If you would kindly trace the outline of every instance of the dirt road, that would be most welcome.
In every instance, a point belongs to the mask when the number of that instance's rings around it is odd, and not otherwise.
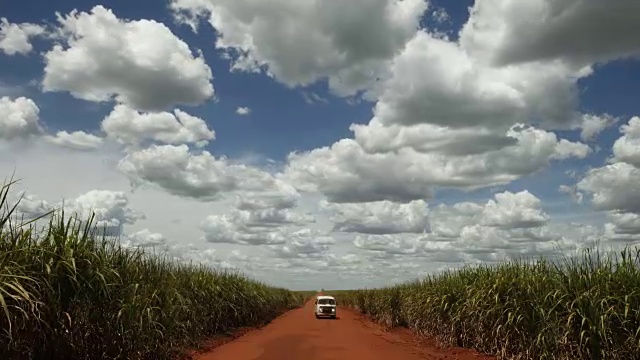
[[[309,301],[304,307],[286,313],[261,329],[253,331],[233,341],[216,348],[208,353],[197,356],[198,360],[352,360],[407,360],[430,359],[487,360],[496,358],[479,355],[472,351],[461,349],[438,349],[427,341],[418,339],[405,330],[383,331],[381,327],[346,309],[338,308],[338,319],[315,319],[313,312],[313,301]]]

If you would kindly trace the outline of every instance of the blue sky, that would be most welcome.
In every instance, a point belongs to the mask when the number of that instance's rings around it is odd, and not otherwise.
[[[495,247],[495,261],[528,251],[514,240],[512,247],[495,245],[526,230],[545,234],[569,248],[584,248],[597,236],[616,244],[640,240],[640,217],[627,203],[639,195],[634,186],[640,146],[631,134],[623,139],[619,128],[640,114],[640,43],[611,23],[597,29],[585,27],[598,13],[633,12],[634,1],[622,1],[608,8],[580,0],[571,0],[565,8],[550,0],[534,0],[530,9],[510,0],[443,1],[381,0],[343,4],[311,0],[272,3],[217,0],[175,0],[149,3],[120,1],[45,3],[29,0],[0,4],[1,18],[23,30],[28,22],[42,29],[27,39],[34,49],[10,53],[9,32],[0,32],[0,113],[7,119],[25,119],[23,125],[0,124],[0,168],[8,177],[14,166],[33,202],[24,211],[54,206],[61,197],[70,198],[78,213],[103,206],[104,222],[117,225],[127,244],[157,244],[174,254],[218,266],[233,266],[260,278],[266,269],[280,268],[283,275],[267,275],[265,280],[295,287],[316,273],[336,268],[314,284],[330,287],[331,272],[340,272],[346,282],[388,283],[441,269],[460,260],[441,261],[448,253],[469,247]],[[167,71],[164,109],[141,109],[127,95],[127,77],[154,72],[134,61],[112,80],[82,72],[83,67],[109,68],[109,55],[122,50],[95,41],[99,30],[68,27],[63,34],[55,12],[65,16],[75,9],[88,19],[98,18],[91,10],[100,4],[119,19],[103,29],[103,35],[154,52],[176,45],[167,38],[144,40],[138,28],[126,26],[147,18],[162,24],[192,51],[184,68],[153,64]],[[113,119],[119,126],[105,132],[101,128],[118,103],[142,114],[181,110],[202,120],[216,135],[204,146],[158,130],[141,118]],[[211,73],[215,97],[189,105],[174,101],[180,94],[170,94],[198,56],[200,50]],[[503,147],[480,137],[480,132],[502,137],[516,123],[533,124],[538,116],[555,124],[523,135],[515,148]],[[465,201],[480,206],[461,223],[447,222],[446,213]],[[401,267],[396,278],[370,270],[402,263],[419,264],[420,272]],[[71,95],[74,89],[109,93],[109,101],[98,102]],[[91,144],[80,150],[77,140],[61,141],[59,130],[90,137]],[[490,150],[460,155],[449,150],[483,142]],[[54,44],[62,44],[69,67],[48,57]],[[242,70],[229,70],[243,60],[226,52],[245,52],[251,62]],[[589,139],[581,135],[589,115],[599,124]],[[367,131],[382,123],[384,132],[353,135],[352,123]],[[31,99],[39,114],[29,117],[25,102],[17,103],[19,97]],[[179,15],[197,14],[197,34]],[[613,180],[602,180],[606,171],[628,171]],[[532,238],[532,248],[553,254],[544,243]],[[296,205],[281,205],[273,199],[286,199],[295,192]],[[95,57],[90,53],[70,53],[83,47],[105,53]],[[53,91],[42,91],[46,68]],[[44,173],[55,163],[64,163],[57,174]],[[247,263],[247,257],[264,259],[263,267]],[[457,234],[443,242],[443,235],[432,228]],[[243,208],[238,199],[263,204]],[[181,145],[188,145],[188,152],[177,161]],[[219,163],[220,156],[245,167]],[[630,30],[640,22],[627,15]],[[467,254],[462,263],[482,261]],[[237,114],[239,107],[249,107],[249,115]],[[77,79],[94,79],[95,84],[78,83]],[[616,199],[619,188],[630,193]],[[455,131],[470,131],[468,139]],[[174,155],[174,163],[159,164]],[[307,102],[312,95],[324,101]],[[568,192],[582,198],[574,202]],[[392,135],[400,129],[406,137]],[[309,39],[326,42],[310,45]],[[214,157],[201,156],[202,149]]]

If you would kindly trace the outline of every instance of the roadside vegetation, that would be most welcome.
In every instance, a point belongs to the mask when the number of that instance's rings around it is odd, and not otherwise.
[[[16,204],[8,202],[10,183],[2,185],[0,192],[0,354],[3,359],[168,359],[178,356],[181,350],[196,347],[204,339],[231,332],[239,328],[264,324],[283,312],[301,304],[302,297],[287,290],[268,286],[250,279],[240,274],[175,262],[170,258],[146,254],[142,250],[122,248],[117,241],[102,237],[93,220],[82,221],[74,218],[65,218],[65,213],[53,213],[49,224],[38,230],[34,225],[22,222],[16,216]]]
[[[446,272],[417,281],[383,289],[330,292],[335,295],[341,305],[354,308],[388,327],[405,326],[420,334],[436,339],[445,344],[475,349],[501,358],[526,359],[640,359],[640,249],[628,249],[602,257],[599,252],[587,251],[579,258],[564,258],[560,263],[542,260],[535,262],[515,261],[493,266],[467,267],[460,270]]]

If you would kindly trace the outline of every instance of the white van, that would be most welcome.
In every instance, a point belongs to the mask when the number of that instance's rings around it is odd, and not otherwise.
[[[316,318],[325,317],[336,319],[337,312],[336,301],[334,297],[330,296],[326,296],[322,295],[323,296],[317,296],[314,305],[314,312]]]

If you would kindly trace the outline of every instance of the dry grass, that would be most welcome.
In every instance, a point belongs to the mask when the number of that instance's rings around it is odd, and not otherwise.
[[[390,327],[406,326],[418,333],[437,339],[446,344],[471,348],[503,358],[520,359],[640,359],[640,249],[628,249],[602,258],[598,252],[586,251],[582,258],[565,259],[558,263],[541,260],[536,262],[514,261],[497,266],[469,267],[456,271],[450,271],[418,281],[383,289],[359,290],[334,293],[339,302],[355,309]]]
[[[166,258],[148,255],[139,250],[121,248],[118,242],[98,236],[98,229],[92,225],[92,219],[83,223],[76,219],[66,219],[64,213],[54,214],[48,226],[36,233],[34,225],[21,223],[13,216],[16,206],[7,202],[10,183],[2,186],[0,193],[0,341],[1,359],[168,359],[176,357],[181,349],[197,346],[200,340],[232,331],[238,328],[266,323],[284,311],[300,305],[302,297],[287,290],[270,287],[236,273],[217,271],[209,268],[178,263]]]

